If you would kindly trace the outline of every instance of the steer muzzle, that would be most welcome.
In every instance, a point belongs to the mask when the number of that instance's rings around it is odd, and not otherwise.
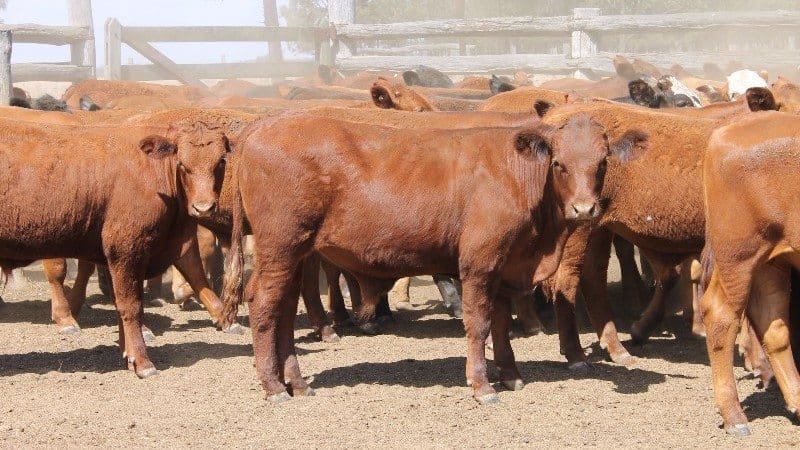
[[[198,202],[192,203],[190,209],[189,213],[194,217],[200,218],[209,216],[213,213],[216,208],[216,202],[212,201],[206,202]]]
[[[567,219],[586,221],[595,218],[599,215],[599,207],[597,203],[593,201],[591,202],[573,202],[566,208],[565,215]]]

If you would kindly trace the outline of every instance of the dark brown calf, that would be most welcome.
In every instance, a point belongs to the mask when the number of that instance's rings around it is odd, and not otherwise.
[[[797,201],[800,191],[795,180],[800,167],[800,142],[796,131],[800,126],[800,118],[782,113],[762,113],[716,131],[710,141],[704,163],[703,178],[705,191],[707,243],[715,265],[709,286],[703,298],[702,306],[716,402],[727,432],[736,435],[748,435],[747,417],[739,404],[732,363],[734,343],[742,313],[746,314],[763,345],[790,413],[800,419],[800,377],[793,359],[790,337],[790,271],[800,269],[800,216]]]
[[[77,127],[34,124],[2,120],[0,124],[0,166],[6,175],[0,178],[0,189],[4,193],[0,210],[0,265],[5,269],[23,266],[39,259],[69,257],[108,265],[112,276],[120,325],[120,346],[129,368],[142,378],[158,372],[147,356],[142,333],[142,279],[164,271],[176,259],[197,250],[195,236],[195,218],[209,214],[218,197],[227,144],[224,134],[201,124],[193,124],[171,129],[163,136],[154,134],[153,127]]]
[[[242,268],[238,249],[243,215],[247,215],[254,235],[257,255],[246,297],[253,299],[250,308],[257,373],[270,400],[288,400],[285,380],[295,396],[312,392],[302,377],[295,353],[293,334],[301,261],[313,251],[356,276],[365,302],[359,316],[371,316],[380,296],[400,277],[431,273],[459,273],[463,286],[464,321],[468,339],[466,378],[479,402],[490,403],[499,400],[487,377],[485,341],[492,330],[495,360],[503,384],[514,390],[523,388],[508,337],[510,309],[508,293],[523,289],[551,274],[558,263],[570,221],[587,220],[601,213],[597,198],[602,185],[609,148],[603,128],[583,115],[556,127],[538,125],[531,128],[458,130],[400,130],[307,117],[297,117],[259,122],[243,134],[238,177],[241,210],[234,210],[234,234],[224,299],[234,315]],[[624,159],[638,133],[623,136],[615,148]]]

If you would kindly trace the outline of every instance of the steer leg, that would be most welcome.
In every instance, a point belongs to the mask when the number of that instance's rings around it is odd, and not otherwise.
[[[660,261],[661,258],[648,256],[648,258],[654,271],[655,283],[655,291],[651,300],[647,307],[638,320],[631,325],[631,333],[632,339],[635,344],[644,344],[655,330],[658,325],[663,321],[665,314],[667,297],[670,290],[674,285],[678,275],[674,265]]]
[[[314,396],[314,391],[308,385],[301,372],[295,349],[294,336],[295,322],[297,313],[299,296],[298,288],[305,269],[300,267],[286,295],[282,297],[279,314],[279,321],[277,329],[277,352],[279,368],[282,368],[285,383],[289,393],[293,396]],[[313,281],[318,287],[319,277],[319,269],[315,267],[313,275]]]
[[[517,318],[521,324],[525,334],[530,335],[536,335],[543,331],[543,327],[535,308],[535,301],[533,292],[515,296],[512,302]]]
[[[729,433],[742,436],[750,434],[746,417],[740,404],[733,369],[734,345],[742,313],[750,291],[752,263],[747,267],[743,267],[734,274],[729,274],[728,278],[735,281],[723,289],[718,268],[713,273],[708,287],[701,302],[701,306],[704,324],[707,331],[707,345],[712,374],[716,407],[722,416],[725,430]]]
[[[747,309],[747,314],[757,335],[759,336],[773,368],[776,380],[784,397],[788,410],[794,415],[796,419],[800,418],[800,376],[795,365],[791,349],[789,325],[789,274],[788,267],[779,267],[769,263],[758,268],[753,279],[753,295]]]
[[[66,291],[66,295],[71,307],[73,315],[77,316],[86,299],[87,286],[91,276],[95,270],[95,264],[91,262],[80,260],[78,260],[78,267],[76,277],[71,288]]]
[[[499,373],[499,380],[510,390],[517,391],[523,389],[524,385],[516,365],[512,347],[509,336],[509,332],[511,328],[511,299],[506,295],[498,293],[492,306],[491,332],[493,344],[494,361]]]
[[[260,264],[261,260],[267,259],[259,254],[252,276],[251,283],[253,295],[249,310],[251,327],[253,335],[253,347],[257,375],[266,393],[268,399],[276,403],[288,400],[290,397],[284,385],[284,366],[280,360],[278,352],[279,334],[279,327],[281,323],[282,308],[292,300],[296,303],[299,299],[297,293],[298,276],[296,276],[297,268],[277,261],[267,264]]]
[[[570,370],[585,371],[588,367],[585,354],[580,344],[575,312],[575,302],[578,292],[580,280],[581,268],[583,266],[588,238],[588,227],[581,226],[567,239],[562,258],[554,275],[542,283],[542,288],[547,298],[554,302],[561,353],[566,357]]]
[[[329,309],[333,314],[333,319],[334,325],[341,326],[348,326],[353,324],[352,320],[346,308],[343,295],[339,283],[339,278],[342,273],[339,269],[327,262],[321,260],[321,265],[322,269],[325,273],[328,284],[328,297]]]
[[[614,235],[613,240],[613,244],[616,255],[620,265],[624,299],[626,304],[631,306],[637,311],[641,311],[645,305],[646,299],[650,298],[651,293],[642,279],[635,261],[634,245],[629,242],[618,235]]]
[[[393,288],[397,295],[397,299],[395,306],[397,310],[413,310],[414,308],[410,301],[410,291],[411,277],[405,277],[398,280]]]
[[[607,273],[612,235],[607,229],[597,229],[590,233],[585,260],[582,270],[581,282],[580,286],[583,293],[590,319],[599,337],[601,347],[607,349],[613,362],[627,366],[634,364],[636,360],[627,350],[620,341],[610,305],[608,301],[607,282]]]
[[[468,344],[468,348],[466,370],[467,384],[472,386],[475,399],[480,403],[485,404],[499,403],[499,399],[494,389],[489,382],[487,375],[487,365],[485,353],[485,345],[491,329],[492,310],[489,279],[478,277],[466,277],[462,279],[463,287],[463,296],[464,322]]]
[[[163,299],[163,274],[160,274],[147,280],[146,285],[146,291],[145,295],[150,305],[159,307],[164,306],[168,303]]]
[[[142,303],[143,291],[143,271],[140,264],[134,264],[131,257],[121,258],[117,261],[109,261],[109,267],[119,321],[120,346],[129,370],[133,370],[139,378],[146,378],[159,373],[147,355],[145,341],[142,333],[143,317],[144,312]]]
[[[209,314],[215,326],[219,326],[221,322],[223,306],[219,298],[210,286],[203,269],[198,247],[195,240],[189,247],[185,254],[180,257],[174,264],[176,268],[183,276],[197,295]],[[242,334],[243,330],[241,326],[234,323],[229,327],[221,330],[225,332],[235,334]]]
[[[444,275],[435,274],[433,277],[435,283],[444,301],[445,306],[453,309],[451,314],[454,318],[461,319],[463,316],[463,312],[461,292],[462,290],[460,280]]]
[[[80,332],[80,328],[73,314],[73,307],[66,295],[66,287],[64,286],[67,270],[66,260],[62,258],[42,260],[43,271],[50,286],[51,290],[51,318],[59,328],[59,333],[64,334],[74,334]]]
[[[358,307],[355,309],[356,321],[363,332],[369,335],[375,335],[380,333],[380,328],[375,319],[379,308],[385,300],[385,295],[395,282],[390,283],[364,277],[358,277],[357,281],[360,291],[361,300]],[[351,289],[351,297],[354,293]]]
[[[749,320],[746,315],[742,321],[740,333],[740,345],[743,355],[745,369],[751,372],[754,377],[758,377],[761,381],[762,386],[766,389],[768,387],[774,376],[771,366],[768,361],[760,340]]]
[[[302,265],[301,293],[307,312],[310,323],[315,332],[323,342],[332,343],[339,342],[340,339],[328,321],[327,316],[322,304],[319,287],[320,258],[317,254],[312,254],[306,258]]]

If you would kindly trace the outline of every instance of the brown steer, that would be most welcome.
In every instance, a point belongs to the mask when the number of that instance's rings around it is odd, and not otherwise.
[[[459,273],[463,283],[464,321],[468,339],[467,382],[473,386],[475,398],[484,404],[499,401],[487,377],[485,341],[492,330],[495,360],[503,383],[514,391],[523,387],[508,338],[509,292],[530,286],[553,272],[569,230],[564,219],[588,220],[600,213],[598,198],[610,149],[603,128],[583,115],[558,127],[506,128],[463,130],[401,130],[308,117],[262,121],[243,133],[238,177],[239,206],[234,212],[234,233],[224,298],[232,318],[241,283],[240,240],[243,214],[248,217],[255,238],[256,260],[248,290],[257,374],[271,401],[288,400],[285,380],[295,396],[312,392],[301,375],[294,348],[293,334],[301,261],[312,251],[356,276],[365,299],[361,316],[371,315],[380,295],[388,290],[398,278],[429,273]],[[624,158],[631,144],[627,135],[615,147]]]
[[[158,373],[147,355],[142,333],[142,279],[163,271],[182,255],[197,251],[195,236],[196,224],[193,218],[209,214],[217,202],[227,144],[223,133],[198,124],[172,129],[164,136],[152,134],[152,128],[46,126],[0,119],[0,162],[4,175],[0,180],[3,204],[0,208],[0,265],[5,269],[24,266],[38,259],[70,257],[109,265],[113,280],[120,325],[120,346],[129,368],[142,378]]]
[[[800,419],[800,376],[793,360],[789,326],[790,271],[800,269],[800,216],[797,201],[800,191],[795,180],[800,169],[800,118],[783,113],[762,113],[718,130],[712,137],[704,163],[703,178],[705,191],[707,243],[715,264],[709,287],[701,301],[707,333],[707,343],[713,378],[716,404],[723,419],[726,432],[741,436],[750,434],[746,417],[739,402],[732,364],[734,343],[742,313],[746,314],[763,345],[790,413]]]

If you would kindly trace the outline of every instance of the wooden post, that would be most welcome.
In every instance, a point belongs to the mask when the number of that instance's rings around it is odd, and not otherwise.
[[[81,42],[71,44],[71,64],[79,66],[92,67],[92,76],[96,78],[96,62],[95,43],[93,31],[92,8],[91,0],[68,0],[68,9],[69,25],[83,27],[87,27],[92,31],[91,38]]]
[[[11,63],[12,43],[12,35],[11,31],[0,31],[0,105],[5,106],[9,106],[12,92]]]
[[[576,59],[594,56],[597,54],[597,44],[588,33],[580,30],[572,31],[571,42],[571,51],[570,58]],[[600,16],[600,8],[573,8],[573,19],[578,20]],[[586,76],[581,73],[581,70],[577,70],[574,75],[578,78],[583,78]]]
[[[466,0],[453,0],[454,16],[458,19],[466,19]],[[458,43],[459,45],[459,56],[466,56],[466,41],[464,38],[460,38]]]
[[[106,78],[113,80],[117,80],[122,79],[121,66],[122,26],[116,18],[108,18],[105,24],[105,58]]]
[[[355,22],[355,0],[329,0],[328,5],[328,10],[329,22],[331,26],[351,24]],[[334,55],[334,57],[345,57],[352,56],[352,52],[344,46],[339,45],[336,41],[333,46],[334,49],[338,48],[338,54]]]
[[[276,2],[276,0],[263,0],[264,16],[264,21],[266,26],[279,26],[278,13]],[[281,41],[268,41],[269,53],[269,61],[276,62],[280,62],[283,60],[282,55]]]

